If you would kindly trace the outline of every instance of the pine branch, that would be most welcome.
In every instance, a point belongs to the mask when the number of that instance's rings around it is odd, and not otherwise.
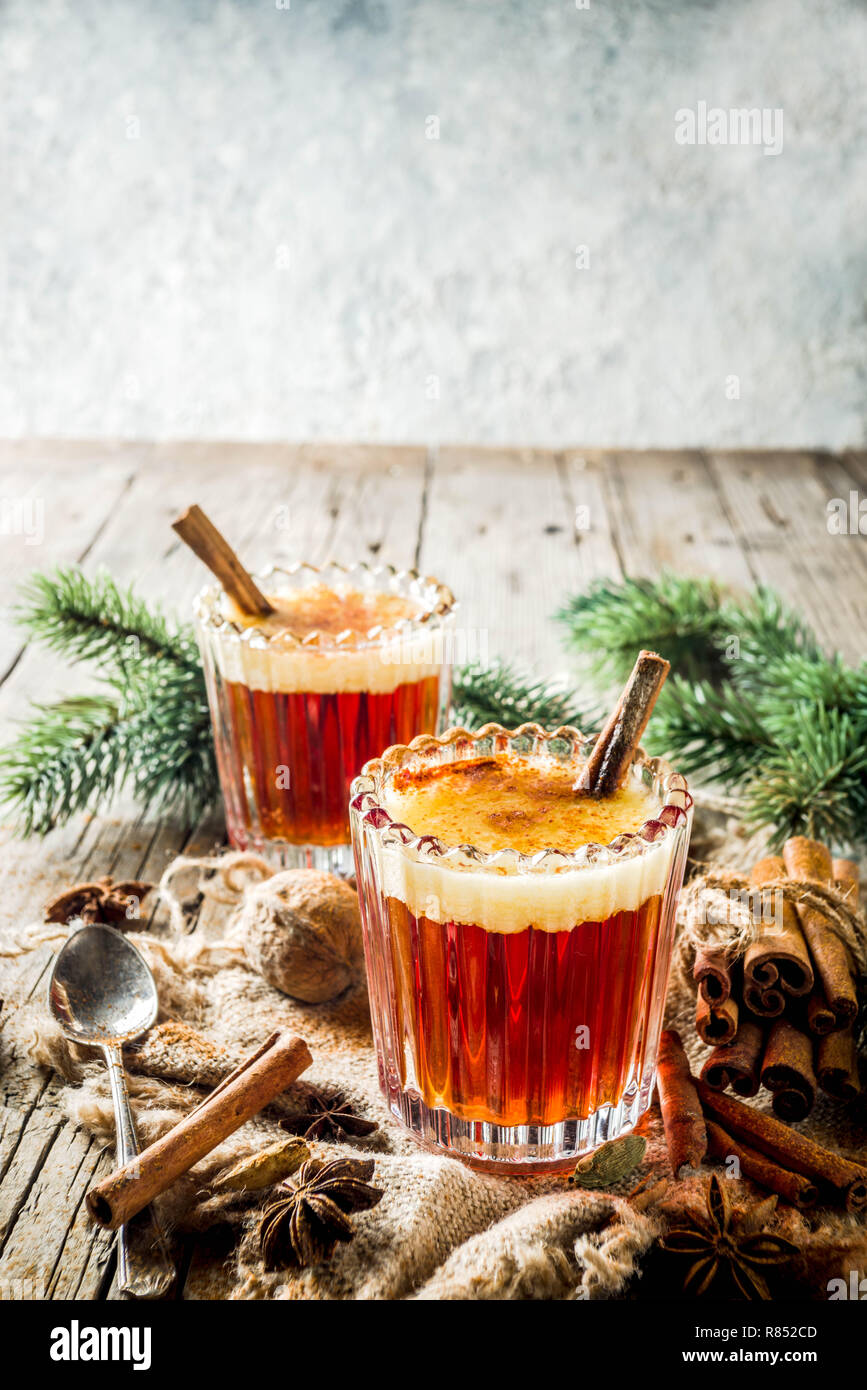
[[[832,844],[849,844],[867,836],[867,724],[835,710],[828,710],[820,705],[804,703],[791,712],[784,742],[777,745],[747,785],[749,824],[775,827],[774,844],[778,847],[791,834],[805,834]]]
[[[622,581],[596,580],[585,593],[570,598],[554,617],[565,627],[567,644],[589,656],[595,676],[623,681],[633,666],[636,651],[645,647],[660,652],[685,679],[718,681],[725,676],[723,648],[727,625],[722,613],[722,592],[713,581],[686,579],[666,572],[657,581],[629,578]]]
[[[496,661],[487,666],[473,664],[456,671],[453,680],[453,701],[452,722],[474,730],[491,721],[511,728],[530,721],[549,729],[565,725],[594,729],[599,723],[599,712],[591,706],[581,704],[569,693],[548,682],[520,671],[508,663]]]
[[[140,664],[155,661],[197,666],[198,656],[192,630],[175,628],[158,608],[135,596],[132,589],[123,589],[104,571],[91,579],[76,568],[60,569],[49,575],[35,573],[21,587],[15,618],[34,640],[73,661],[99,661],[103,677],[124,687],[134,677]]]
[[[67,820],[76,810],[93,809],[114,794],[124,757],[117,704],[103,695],[69,698],[49,706],[36,705],[36,716],[23,729],[16,743],[0,751],[0,800],[13,807],[21,835],[43,834]]]
[[[671,676],[659,702],[649,729],[648,743],[651,748],[670,757],[680,771],[687,775],[698,773],[717,778],[729,787],[738,783],[774,749],[775,741],[761,719],[755,704],[729,685],[716,689],[707,682],[692,683]]]

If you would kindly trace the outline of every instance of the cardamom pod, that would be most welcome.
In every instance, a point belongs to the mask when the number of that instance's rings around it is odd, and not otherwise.
[[[278,1183],[296,1171],[310,1156],[309,1148],[303,1140],[293,1138],[279,1141],[259,1151],[240,1160],[222,1173],[211,1185],[213,1192],[218,1193],[233,1191],[257,1191]]]
[[[627,1134],[605,1143],[577,1163],[574,1173],[569,1179],[570,1184],[581,1188],[600,1189],[611,1187],[629,1175],[644,1158],[647,1142],[643,1135]]]

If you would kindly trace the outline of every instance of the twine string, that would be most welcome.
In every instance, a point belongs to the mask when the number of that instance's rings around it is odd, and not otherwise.
[[[775,909],[780,897],[793,906],[816,910],[824,917],[826,926],[850,951],[862,983],[867,977],[867,922],[863,913],[853,908],[848,900],[850,890],[808,879],[776,878],[758,887],[751,885],[748,878],[733,870],[712,866],[704,873],[696,876],[686,885],[678,907],[678,938],[676,966],[682,978],[695,990],[692,972],[696,956],[703,948],[718,948],[732,960],[740,958],[751,944],[763,935],[774,931]]]

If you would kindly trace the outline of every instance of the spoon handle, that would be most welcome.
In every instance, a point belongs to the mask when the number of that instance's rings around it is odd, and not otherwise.
[[[158,1298],[168,1293],[175,1276],[175,1271],[169,1255],[166,1240],[153,1209],[150,1205],[117,1232],[118,1265],[117,1278],[119,1290],[132,1297],[150,1299]],[[122,1166],[134,1159],[139,1152],[138,1143],[126,1082],[120,1048],[104,1045],[103,1050],[108,1070],[116,1123],[118,1164]]]

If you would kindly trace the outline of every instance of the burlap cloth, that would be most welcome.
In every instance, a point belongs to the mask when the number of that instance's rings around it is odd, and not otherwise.
[[[670,1175],[659,1114],[655,1106],[639,1127],[649,1142],[644,1161],[635,1174],[607,1193],[570,1188],[564,1176],[542,1179],[499,1178],[473,1171],[461,1162],[423,1151],[388,1114],[379,1090],[364,985],[328,1005],[304,1006],[277,992],[247,966],[234,918],[238,904],[204,883],[204,904],[194,933],[181,936],[162,908],[146,931],[130,934],[154,970],[160,998],[160,1021],[142,1043],[126,1051],[133,1108],[143,1142],[162,1135],[275,1027],[289,1027],[307,1039],[315,1060],[308,1073],[272,1107],[240,1130],[161,1198],[162,1214],[179,1231],[201,1231],[225,1222],[234,1226],[234,1242],[216,1295],[231,1298],[326,1299],[582,1299],[654,1296],[640,1281],[643,1259],[664,1227],[665,1218],[654,1208],[638,1213],[624,1196],[646,1174]],[[321,1158],[351,1153],[376,1159],[374,1182],[386,1192],[379,1206],[355,1217],[356,1239],[336,1249],[330,1261],[302,1271],[266,1273],[259,1257],[254,1211],[240,1212],[209,1192],[209,1182],[225,1165],[283,1135],[278,1120],[304,1109],[307,1083],[341,1089],[356,1111],[380,1124],[370,1138],[338,1144],[311,1140],[311,1151]],[[114,1124],[105,1068],[90,1055],[69,1049],[43,1005],[20,1004],[7,995],[5,1026],[37,1067],[52,1068],[66,1081],[57,1100],[70,1119],[111,1144]],[[805,1244],[846,1250],[843,1266],[867,1267],[867,1243],[860,1223],[829,1212],[807,1220],[788,1210],[788,1232]],[[822,1099],[803,1130],[854,1155],[864,1151],[864,1108],[846,1109]],[[754,861],[760,850],[718,817],[700,817],[693,845],[699,856],[743,866]],[[693,992],[673,978],[667,1006],[668,1024],[679,1028],[696,1069],[706,1051],[693,1032]],[[12,957],[61,940],[66,929],[35,924],[0,942],[0,955]],[[701,1177],[672,1185],[667,1195],[701,1201]],[[824,1297],[824,1269],[805,1296]]]

